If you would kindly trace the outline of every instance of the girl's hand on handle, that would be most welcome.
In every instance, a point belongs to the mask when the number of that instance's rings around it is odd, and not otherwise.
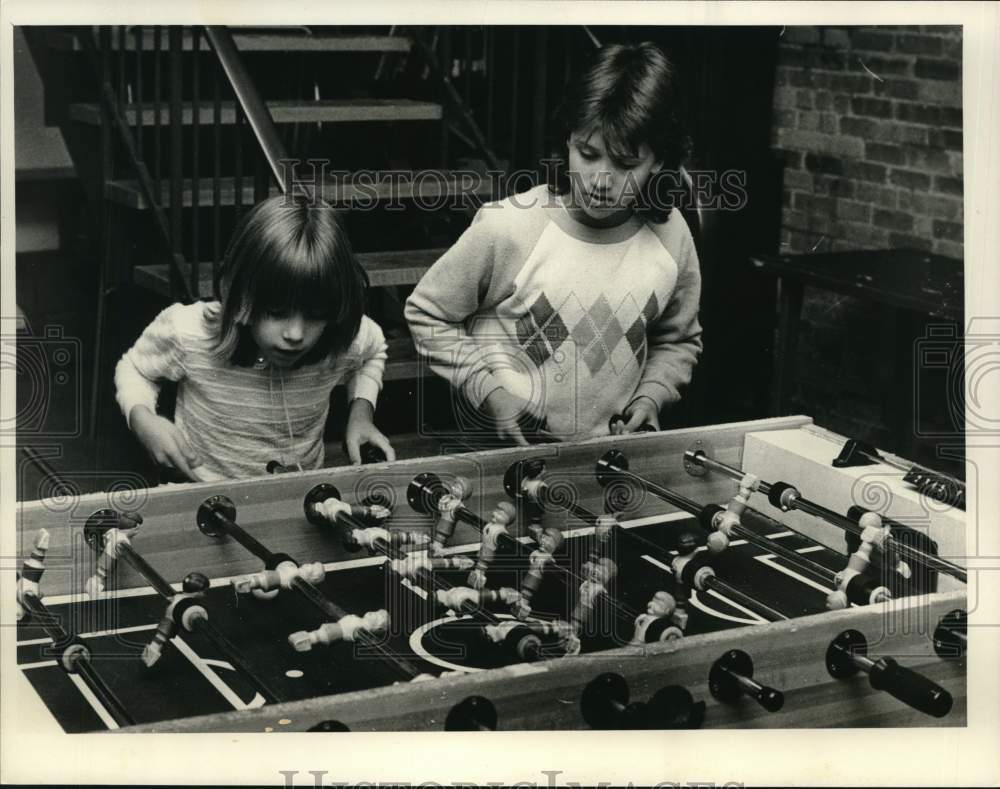
[[[198,456],[173,422],[154,413],[147,406],[135,406],[130,415],[130,424],[132,430],[154,461],[159,465],[179,471],[191,480],[197,480],[198,476],[192,469],[199,467],[200,463]]]
[[[656,431],[660,429],[657,404],[650,398],[645,396],[640,396],[632,401],[626,408],[624,414],[627,420],[621,428],[620,433],[631,433],[635,432],[644,425],[651,425]]]
[[[376,428],[373,422],[374,407],[370,401],[359,398],[352,401],[345,432],[344,442],[352,465],[360,465],[362,461],[361,454],[361,447],[367,442],[382,450],[388,461],[394,461],[396,457],[395,452],[386,436]]]
[[[529,442],[524,438],[517,420],[524,414],[529,412],[529,404],[523,399],[499,387],[489,394],[483,404],[483,408],[492,419],[496,428],[496,433],[499,438],[513,440],[517,445],[529,446]]]

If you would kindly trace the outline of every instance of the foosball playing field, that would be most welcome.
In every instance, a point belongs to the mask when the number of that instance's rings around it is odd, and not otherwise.
[[[414,460],[220,485],[193,485],[148,492],[140,507],[125,507],[105,495],[82,498],[61,525],[44,507],[22,509],[22,532],[29,541],[19,589],[18,664],[53,721],[68,733],[118,729],[157,731],[387,730],[965,725],[965,570],[942,550],[934,532],[855,508],[838,513],[815,500],[824,493],[742,468],[747,432],[800,428],[809,421],[785,419],[705,431],[609,438],[574,445]],[[791,527],[781,516],[792,511],[825,523],[821,533]]]

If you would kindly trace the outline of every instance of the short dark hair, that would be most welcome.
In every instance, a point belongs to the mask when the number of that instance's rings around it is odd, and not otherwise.
[[[653,222],[665,222],[671,209],[660,194],[656,183],[673,176],[673,184],[677,183],[677,175],[690,150],[690,142],[683,130],[680,118],[675,68],[659,47],[649,41],[633,44],[610,44],[596,50],[581,72],[568,84],[564,97],[555,114],[551,144],[554,158],[548,162],[547,177],[550,193],[566,194],[569,190],[567,138],[575,132],[600,132],[609,153],[613,158],[626,159],[634,155],[642,144],[648,145],[661,165],[661,170],[649,178],[638,197],[638,211]]]
[[[218,355],[234,364],[248,366],[253,364],[259,352],[250,332],[254,322],[266,312],[300,311],[327,319],[327,326],[316,344],[296,365],[314,364],[331,354],[344,351],[357,335],[365,309],[367,275],[355,259],[346,233],[336,211],[328,204],[310,198],[281,195],[259,202],[242,219],[233,233],[220,270],[216,291],[222,306],[218,321]]]

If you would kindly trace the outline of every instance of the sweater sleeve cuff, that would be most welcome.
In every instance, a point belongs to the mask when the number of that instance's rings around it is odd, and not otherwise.
[[[141,395],[120,391],[118,399],[121,408],[126,421],[127,426],[131,431],[131,416],[133,409],[139,406],[147,406],[154,415],[157,409],[157,397],[154,395]]]
[[[364,399],[372,403],[373,407],[377,405],[378,396],[381,388],[380,383],[369,376],[361,373],[354,376],[348,384],[346,388],[347,392],[348,402],[359,398]]]
[[[648,397],[656,403],[658,409],[662,409],[666,405],[674,403],[680,400],[680,393],[676,388],[666,383],[655,381],[647,381],[641,383],[633,396],[632,401],[639,397]]]

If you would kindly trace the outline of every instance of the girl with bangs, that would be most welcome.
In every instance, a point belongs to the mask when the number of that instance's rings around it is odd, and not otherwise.
[[[172,305],[160,313],[116,366],[116,397],[129,426],[156,462],[189,480],[200,481],[262,475],[271,459],[300,470],[320,468],[325,462],[323,436],[333,386],[346,383],[349,407],[344,441],[352,464],[360,463],[360,446],[370,442],[394,460],[393,448],[372,421],[386,360],[386,346],[380,326],[364,315],[366,275],[354,258],[346,235],[332,208],[281,195],[261,202],[246,214],[234,232],[220,271],[217,301]],[[174,421],[156,414],[156,405],[162,380],[178,382]]]
[[[658,427],[661,411],[679,399],[701,351],[699,263],[690,231],[679,211],[672,210],[659,187],[676,188],[687,145],[676,116],[675,75],[671,63],[653,43],[605,45],[569,89],[557,115],[560,154],[548,163],[548,184],[482,207],[470,227],[424,276],[407,302],[406,315],[418,349],[474,408],[480,426],[508,441],[525,444],[524,426],[533,425],[537,437],[571,440]]]

